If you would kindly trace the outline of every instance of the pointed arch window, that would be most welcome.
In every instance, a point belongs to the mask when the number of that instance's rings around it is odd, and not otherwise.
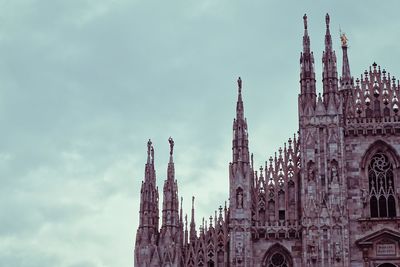
[[[386,154],[382,153],[376,153],[371,159],[368,167],[369,189],[370,214],[372,217],[380,218],[391,217],[389,218],[396,217],[396,206],[394,186],[394,178],[393,165],[390,161]]]

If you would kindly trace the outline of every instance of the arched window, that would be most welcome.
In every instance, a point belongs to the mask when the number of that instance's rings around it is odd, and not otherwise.
[[[394,186],[394,181],[393,166],[388,157],[383,153],[376,153],[371,159],[368,167],[369,189],[369,193],[370,213],[371,217],[396,217],[396,208]]]

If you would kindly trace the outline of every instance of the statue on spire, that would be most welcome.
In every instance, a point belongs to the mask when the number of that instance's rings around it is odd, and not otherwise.
[[[326,18],[326,24],[327,28],[329,28],[330,18],[328,13],[327,12],[326,16],[325,20]]]
[[[347,47],[348,43],[348,39],[345,34],[346,33],[341,33],[340,37],[341,41],[342,47]]]
[[[170,148],[170,155],[174,154],[173,153],[174,142],[172,138],[173,137],[169,137],[168,142],[169,140]]]
[[[147,145],[148,149],[148,153],[150,156],[150,152],[152,145],[151,139],[149,139]]]
[[[303,17],[304,24],[304,28],[307,29],[307,16],[305,13]]]

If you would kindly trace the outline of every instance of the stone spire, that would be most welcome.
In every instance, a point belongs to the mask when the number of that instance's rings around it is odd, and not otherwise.
[[[338,78],[336,62],[336,57],[335,52],[332,48],[332,39],[329,26],[330,22],[329,14],[326,14],[326,23],[325,46],[325,50],[322,57],[323,69],[323,97],[324,103],[327,108],[328,114],[333,114],[337,112],[338,102],[339,102],[338,97]]]
[[[195,198],[196,197],[192,196],[192,206],[191,215],[190,230],[189,237],[190,243],[194,244],[194,241],[195,243],[197,237],[195,221],[194,216],[195,211],[194,208],[194,202]]]
[[[303,48],[300,58],[301,71],[300,74],[300,80],[299,113],[302,115],[312,115],[314,109],[316,104],[316,86],[314,66],[314,57],[310,47],[310,38],[308,34],[308,27],[307,16],[306,13],[303,17],[304,25]]]
[[[232,146],[233,152],[233,163],[238,162],[242,162],[249,163],[248,137],[247,128],[247,122],[244,116],[244,110],[242,96],[242,81],[240,76],[237,81],[238,85],[238,97],[236,111],[236,117],[233,123],[233,142]]]
[[[153,235],[158,235],[159,222],[158,207],[159,196],[158,189],[156,186],[156,175],[154,165],[154,148],[150,139],[147,144],[147,152],[148,156],[147,158],[147,162],[145,166],[145,176],[141,186],[140,210],[139,213],[139,225],[137,234],[136,239],[136,243],[138,246],[148,244],[150,243]]]
[[[332,40],[330,32],[329,23],[330,25],[330,17],[328,13],[327,12],[325,19],[326,23],[326,27],[325,42],[325,51],[331,51],[332,49]]]
[[[170,154],[168,166],[167,175],[167,180],[172,181],[176,180],[175,179],[175,170],[174,168],[173,155],[174,141],[170,136],[168,140],[169,141],[170,147]]]
[[[230,227],[235,228],[231,233],[230,240],[230,266],[253,266],[252,261],[252,252],[248,250],[244,251],[238,247],[250,247],[251,243],[250,239],[251,235],[249,231],[251,224],[251,207],[254,173],[251,167],[248,144],[247,122],[244,116],[242,96],[242,81],[240,77],[238,79],[238,86],[239,94],[237,104],[236,117],[233,123],[233,141],[232,145],[233,155],[233,161],[229,167],[229,184],[230,191],[229,195]],[[240,235],[244,238],[239,238]]]
[[[179,207],[178,192],[178,188],[177,183],[175,179],[175,175],[173,157],[173,150],[174,142],[171,136],[168,140],[170,145],[170,160],[168,164],[168,169],[167,178],[164,183],[163,192],[163,199],[162,222],[162,227],[161,232],[163,232],[164,228],[175,228],[172,230],[173,234],[177,231],[179,225]]]
[[[350,67],[349,63],[347,49],[348,51],[348,40],[345,34],[342,32],[340,36],[343,56],[342,65],[342,74],[340,78],[340,86],[343,102],[342,111],[345,117],[350,116],[354,116],[355,110],[354,104],[355,102],[354,96],[355,97],[353,89],[354,87],[354,80],[351,76]],[[348,120],[344,120],[345,124]]]
[[[342,74],[340,79],[341,89],[348,89],[353,86],[353,79],[351,76],[347,50],[348,48],[348,40],[345,34],[341,32],[341,43],[343,55],[342,68]]]

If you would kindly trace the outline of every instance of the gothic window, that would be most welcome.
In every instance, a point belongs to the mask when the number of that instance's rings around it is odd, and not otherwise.
[[[369,164],[368,169],[369,186],[370,206],[370,211],[371,217],[396,217],[396,208],[394,188],[394,183],[393,166],[386,155],[382,153],[376,153],[372,158]]]

